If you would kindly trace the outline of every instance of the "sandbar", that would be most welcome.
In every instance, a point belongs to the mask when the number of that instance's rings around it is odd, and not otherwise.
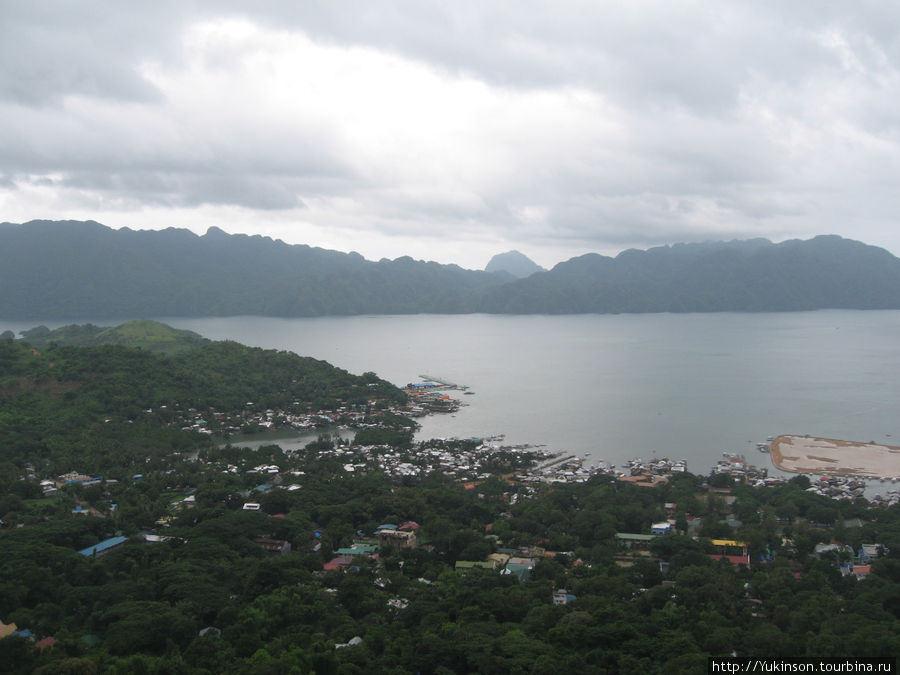
[[[806,436],[780,435],[771,442],[770,451],[773,463],[781,470],[797,473],[849,476],[868,478],[900,478],[900,447],[868,442],[857,442]]]

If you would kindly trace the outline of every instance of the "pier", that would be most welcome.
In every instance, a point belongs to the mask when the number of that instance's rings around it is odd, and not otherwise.
[[[429,375],[419,375],[420,379],[438,384],[441,388],[450,389],[454,389],[464,391],[468,389],[468,386],[460,385],[443,378],[436,377]]]

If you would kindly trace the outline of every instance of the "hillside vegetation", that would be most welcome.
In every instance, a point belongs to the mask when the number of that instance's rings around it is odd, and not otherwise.
[[[143,464],[145,457],[170,452],[173,443],[180,448],[209,439],[202,433],[245,424],[248,415],[267,410],[300,416],[320,411],[356,408],[365,411],[372,401],[397,404],[406,400],[402,391],[373,374],[353,375],[324,361],[285,352],[247,347],[233,342],[210,342],[173,356],[117,345],[78,347],[54,344],[41,351],[22,341],[1,340],[0,349],[0,461],[46,463],[59,473],[69,471],[76,457],[83,470],[96,471],[114,466],[118,473]],[[192,433],[182,434],[184,427],[195,429]]]
[[[53,330],[40,326],[21,332],[22,337],[37,348],[44,348],[53,344],[73,346],[90,346],[108,344],[132,347],[165,354],[176,354],[193,348],[210,341],[192,331],[176,329],[154,320],[138,319],[113,327],[103,327],[90,324],[64,326]]]

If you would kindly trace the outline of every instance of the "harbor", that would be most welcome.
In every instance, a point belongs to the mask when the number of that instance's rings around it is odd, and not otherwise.
[[[895,504],[900,496],[895,489],[882,496],[874,495],[875,483],[897,483],[900,478],[900,448],[871,442],[862,443],[806,436],[783,435],[766,437],[765,442],[748,441],[761,456],[761,466],[755,466],[740,453],[722,452],[722,458],[711,467],[711,474],[728,474],[734,480],[758,487],[780,485],[788,479],[783,475],[768,475],[766,455],[771,459],[771,469],[820,477],[811,483],[810,491],[835,499],[853,499],[868,497],[886,505]],[[544,461],[516,476],[519,482],[584,482],[593,475],[604,474],[625,482],[648,487],[667,482],[671,475],[687,471],[687,461],[655,457],[650,460],[630,459],[618,468],[608,462],[597,462],[594,453],[580,454],[561,452],[545,454]],[[419,375],[422,382],[408,384],[404,389],[410,396],[412,404],[408,412],[415,416],[429,415],[434,412],[456,412],[461,402],[448,394],[453,390],[470,393],[469,388],[443,377]]]

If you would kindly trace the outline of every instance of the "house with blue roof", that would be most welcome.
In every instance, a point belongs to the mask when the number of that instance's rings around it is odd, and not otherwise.
[[[101,556],[122,545],[129,539],[123,536],[117,536],[105,540],[95,545],[79,550],[78,552],[83,555],[88,557],[95,556]]]

